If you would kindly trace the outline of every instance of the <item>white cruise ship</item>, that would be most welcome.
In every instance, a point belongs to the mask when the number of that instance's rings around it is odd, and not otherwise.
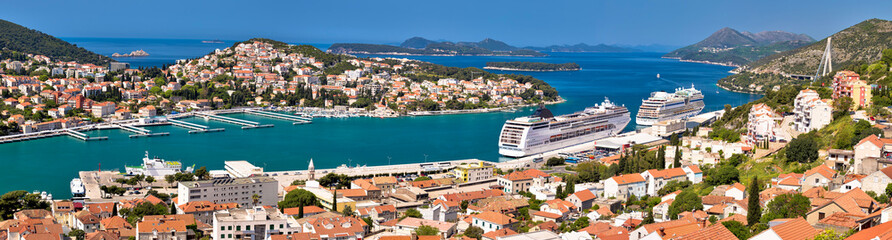
[[[673,93],[669,93],[661,91],[651,93],[651,95],[648,99],[644,99],[637,114],[636,125],[650,126],[662,121],[678,119],[682,119],[694,116],[700,113],[705,106],[702,93],[691,85],[691,88],[679,88]]]
[[[175,161],[166,161],[160,158],[150,158],[147,150],[143,159],[143,164],[140,166],[125,166],[125,170],[127,175],[141,175],[157,177],[163,177],[167,175],[172,175],[176,173],[182,172],[182,163]],[[186,169],[187,173],[192,171],[192,167]]]
[[[522,117],[506,121],[502,128],[499,140],[499,153],[504,156],[513,157],[522,157],[589,142],[618,134],[625,128],[630,121],[630,114],[626,107],[616,105],[606,99],[603,103],[590,107],[582,111],[565,115],[555,116],[542,105],[532,116]]]

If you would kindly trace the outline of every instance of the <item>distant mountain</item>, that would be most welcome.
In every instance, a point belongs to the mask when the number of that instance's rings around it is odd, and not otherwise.
[[[553,45],[545,47],[525,47],[525,49],[537,50],[538,51],[561,52],[636,52],[641,50],[630,48],[603,44],[593,45],[588,45],[584,43],[580,43],[573,45]]]
[[[851,64],[872,62],[880,59],[882,50],[892,48],[892,22],[880,19],[869,19],[831,35],[832,55],[833,66],[837,69]],[[805,75],[814,74],[817,69],[826,46],[827,38],[804,47],[770,56],[746,65],[743,69],[747,71],[759,73],[804,74]]]
[[[413,37],[406,40],[400,44],[400,47],[407,48],[420,49],[424,49],[428,45],[432,43],[437,43],[437,41],[434,41],[426,39],[422,37]]]
[[[673,51],[663,56],[666,58],[674,58],[687,61],[693,61],[735,66],[740,66],[760,59],[767,56],[800,47],[808,44],[814,42],[812,38],[803,34],[798,34],[780,31],[767,31],[756,33],[744,32],[740,32],[731,28],[726,27],[717,31],[705,39],[697,43]]]
[[[460,42],[456,44],[461,45],[475,47],[487,49],[493,51],[511,51],[518,50],[519,48],[509,45],[501,41],[496,40],[489,38],[487,38],[479,42]]]
[[[55,60],[66,61],[76,61],[80,63],[88,63],[100,65],[106,64],[113,60],[106,56],[100,55],[79,47],[47,34],[4,20],[0,20],[0,56],[5,52],[13,51],[30,54],[37,54],[46,56]]]

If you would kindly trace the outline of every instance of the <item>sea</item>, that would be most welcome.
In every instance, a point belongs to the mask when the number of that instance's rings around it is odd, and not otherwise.
[[[0,145],[0,157],[4,166],[0,170],[0,193],[13,190],[46,191],[58,199],[70,196],[69,183],[81,170],[123,170],[125,165],[139,165],[145,152],[168,160],[181,162],[185,166],[205,166],[209,169],[223,169],[224,160],[246,160],[269,171],[306,169],[311,158],[317,168],[334,168],[344,164],[352,166],[396,164],[465,159],[478,159],[488,161],[506,161],[511,159],[499,156],[497,149],[498,132],[506,120],[533,113],[531,107],[515,112],[498,112],[474,114],[390,118],[316,118],[311,125],[295,125],[281,120],[241,114],[226,115],[276,126],[271,128],[241,130],[240,126],[194,118],[185,121],[227,129],[220,133],[189,134],[187,129],[170,126],[148,127],[155,132],[170,132],[169,136],[142,138],[128,138],[129,133],[119,130],[103,130],[88,132],[90,136],[107,136],[110,140],[85,142],[65,136]],[[493,71],[497,73],[515,73],[531,75],[553,85],[567,102],[548,106],[555,114],[572,113],[601,102],[606,98],[630,108],[633,121],[625,130],[635,130],[634,117],[640,103],[654,91],[672,91],[676,88],[694,86],[705,94],[706,111],[721,110],[725,104],[736,106],[755,100],[761,96],[726,91],[714,85],[717,80],[730,74],[731,67],[684,62],[660,58],[663,53],[638,52],[634,53],[551,53],[546,57],[475,56],[371,56],[409,58],[450,66],[482,68],[489,61],[535,61],[557,63],[576,62],[583,70],[568,72],[527,72]],[[235,41],[220,43],[203,43],[199,40],[158,39],[62,38],[99,54],[127,53],[141,49],[152,55],[147,57],[121,58],[116,60],[130,63],[133,68],[172,64],[178,59],[195,58],[232,45]],[[329,44],[311,44],[324,50]]]

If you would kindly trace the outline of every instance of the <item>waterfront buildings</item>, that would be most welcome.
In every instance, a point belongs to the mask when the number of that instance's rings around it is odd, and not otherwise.
[[[827,125],[832,121],[832,105],[830,99],[821,99],[816,91],[809,89],[801,90],[794,100],[793,112],[794,118],[793,124],[796,131],[805,133],[822,128]]]
[[[179,182],[177,191],[178,195],[178,200],[177,205],[182,205],[192,201],[206,201],[214,203],[235,203],[241,206],[247,207],[254,206],[272,206],[276,205],[278,201],[277,186],[278,182],[271,177],[259,177],[237,178],[226,178],[184,182]],[[253,201],[257,194],[257,202]]]
[[[860,75],[852,71],[845,70],[843,71],[839,71],[833,78],[833,82],[832,86],[833,92],[832,98],[836,100],[842,97],[848,97],[853,100],[852,111],[860,107],[864,107],[869,106],[872,97],[871,86],[867,84],[868,83],[860,79]]]
[[[747,129],[747,137],[746,139],[749,144],[763,143],[775,139],[775,129],[777,126],[775,114],[772,108],[762,103],[752,106],[748,116]]]
[[[491,180],[494,176],[493,169],[495,165],[481,161],[476,163],[461,164],[457,166],[452,170],[456,178],[460,182],[473,182]]]

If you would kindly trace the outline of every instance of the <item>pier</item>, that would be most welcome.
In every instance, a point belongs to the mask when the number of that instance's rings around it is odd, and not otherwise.
[[[100,137],[90,137],[87,135],[81,132],[70,129],[64,129],[64,133],[70,136],[84,141],[102,140],[106,140],[109,138],[104,136]]]
[[[125,125],[119,124],[116,125],[119,129],[135,133],[134,135],[129,135],[130,138],[143,137],[164,136],[169,135],[169,132],[153,133],[149,130],[144,128]]]
[[[219,128],[211,129],[207,126],[202,125],[188,122],[171,119],[166,120],[172,125],[189,129],[193,129],[188,132],[188,133],[192,134],[197,133],[214,132],[218,132],[226,130],[223,128]]]
[[[245,109],[244,113],[252,114],[265,117],[274,118],[283,120],[292,121],[294,125],[303,124],[307,124],[312,123],[312,119],[307,117],[291,115],[284,114],[259,110]]]
[[[233,118],[222,116],[221,115],[204,113],[195,112],[195,116],[202,117],[206,119],[214,120],[237,125],[242,125],[242,129],[264,128],[268,127],[272,127],[275,125],[269,124],[261,125],[260,123],[251,121]]]

